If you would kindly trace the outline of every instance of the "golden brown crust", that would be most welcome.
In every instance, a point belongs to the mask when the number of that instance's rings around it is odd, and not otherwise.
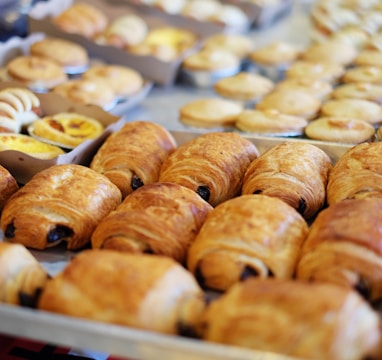
[[[278,198],[261,195],[242,195],[233,199],[228,200],[216,207],[209,215],[188,252],[187,265],[189,269],[197,278],[202,286],[212,289],[224,291],[236,283],[248,277],[254,276],[263,278],[270,276],[285,279],[293,276],[300,250],[308,230],[307,223],[297,211]]]
[[[359,199],[345,200],[331,205],[319,213],[312,225],[303,247],[297,270],[297,277],[305,280],[316,281],[324,281],[347,287],[353,288],[358,291],[369,300],[376,300],[382,297],[382,286],[380,280],[382,276],[382,261],[381,256],[382,240],[382,198],[365,198]]]
[[[350,83],[342,84],[337,87],[331,92],[330,97],[334,99],[352,98],[359,99],[363,99],[375,102],[380,105],[382,104],[382,85],[364,82],[360,82],[358,83]]]
[[[9,199],[2,213],[1,224],[6,240],[24,245],[31,248],[40,249],[56,245],[62,241],[67,241],[67,249],[80,249],[90,242],[91,235],[99,221],[116,207],[121,202],[121,194],[117,187],[104,176],[82,165],[70,164],[64,165],[54,165],[39,172]]]
[[[80,253],[66,267],[63,272],[48,282],[42,294],[38,305],[39,309],[50,311],[72,316],[128,326],[175,335],[180,327],[192,328],[199,319],[200,315],[204,308],[204,301],[202,292],[192,275],[179,264],[170,258],[158,256],[121,253],[110,250],[89,250]]]
[[[176,142],[170,132],[160,125],[146,121],[135,121],[124,124],[122,128],[108,137],[98,150],[92,160],[90,167],[94,170],[106,176],[121,190],[123,197],[128,195],[140,186],[158,181],[161,167],[166,158],[176,149]]]
[[[43,289],[49,277],[47,272],[31,253],[21,244],[13,244],[0,241],[0,302],[17,305],[34,306],[40,291]]]
[[[16,180],[13,176],[6,168],[1,165],[0,166],[0,212],[1,212],[5,204],[13,193],[15,193],[19,188],[18,184]]]
[[[286,141],[274,146],[262,154],[249,165],[244,177],[242,190],[242,194],[248,194],[259,193],[280,198],[298,211],[307,219],[312,217],[324,206],[326,197],[326,187],[329,174],[332,168],[331,160],[325,152],[316,146],[308,143]]]
[[[237,284],[224,295],[213,302],[207,309],[203,318],[203,338],[208,341],[251,348],[260,351],[268,351],[294,357],[334,360],[355,360],[364,358],[373,353],[380,340],[379,320],[378,316],[363,299],[353,291],[329,284],[323,284],[271,279],[248,279],[247,281]]]
[[[92,248],[112,249],[134,253],[146,253],[163,255],[171,257],[184,264],[187,251],[212,208],[209,204],[193,191],[180,185],[171,183],[156,183],[142,186],[125,198],[123,202],[117,209],[102,220],[95,230],[92,236]]]
[[[259,154],[255,145],[251,142],[238,134],[230,132],[211,132],[199,136],[181,146],[167,158],[162,167],[159,179],[160,182],[173,182],[187,187],[198,193],[213,206],[214,206],[239,194],[245,170],[252,160],[256,158]]]
[[[327,201],[329,205],[347,199],[371,197],[382,197],[382,185],[380,180],[382,175],[382,164],[381,160],[382,142],[372,142],[370,143],[362,143],[355,146],[350,149],[338,159],[331,172],[328,180],[327,191]]]

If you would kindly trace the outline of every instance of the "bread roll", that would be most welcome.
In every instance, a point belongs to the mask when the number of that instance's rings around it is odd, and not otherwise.
[[[377,313],[354,291],[329,284],[310,283],[291,280],[265,279],[250,279],[235,285],[224,295],[210,304],[202,320],[203,338],[207,341],[216,342],[235,346],[239,346],[305,359],[346,360],[372,359],[380,340],[379,318]]]
[[[112,249],[134,253],[148,253],[169,256],[180,262],[184,262],[188,248],[195,238],[206,217],[212,211],[212,206],[193,191],[180,185],[171,183],[156,183],[142,186],[125,198],[123,202],[117,209],[102,220],[95,230],[92,236],[92,248],[101,248]]]
[[[382,198],[366,198],[360,199],[345,200],[331,205],[320,212],[311,226],[309,233],[303,247],[301,258],[298,265],[297,276],[302,279],[313,281],[325,281],[356,289],[366,298],[373,301],[382,298],[382,225]]]
[[[209,215],[189,250],[187,262],[188,268],[196,277],[202,286],[208,288],[216,290],[226,290],[235,283],[253,276],[264,278],[270,276],[284,279],[293,277],[300,250],[308,230],[307,224],[299,213],[280,199],[261,195],[243,195],[218,205]]]
[[[204,308],[204,295],[192,275],[179,264],[170,258],[150,255],[127,254],[110,250],[88,250],[82,252],[71,261],[62,272],[47,283],[41,295],[38,305],[39,309],[77,317],[84,318],[169,334],[176,334],[186,329],[192,329],[199,319],[200,315]]]
[[[167,158],[162,166],[159,178],[159,182],[173,182],[182,185],[191,189],[198,193],[204,199],[214,206],[239,194],[242,184],[242,180],[245,171],[250,162],[258,156],[258,151],[256,147],[253,143],[236,133],[230,132],[212,132],[203,134],[182,145]]]
[[[41,291],[44,287],[49,277],[48,273],[32,254],[21,244],[13,244],[0,241],[0,302],[17,305],[28,306],[34,307]]]
[[[242,194],[262,194],[280,198],[293,207],[307,219],[312,217],[322,208],[325,203],[327,179],[332,167],[331,159],[325,152],[316,146],[305,142],[296,142],[286,141],[274,146],[262,154],[249,165],[244,177],[242,190]]]
[[[96,153],[90,165],[92,169],[108,177],[121,191],[124,197],[143,185],[156,182],[158,180],[161,167],[166,158],[176,149],[176,142],[172,135],[161,125],[146,121],[134,121],[125,124],[120,130],[110,135]]]
[[[90,242],[91,235],[99,221],[118,205],[121,201],[121,194],[117,187],[104,176],[82,165],[69,164],[54,165],[37,173],[9,199],[3,210],[1,218],[1,228],[7,241],[22,244],[29,248],[42,249],[56,245],[62,241],[66,241],[68,249],[72,250],[81,248]]]

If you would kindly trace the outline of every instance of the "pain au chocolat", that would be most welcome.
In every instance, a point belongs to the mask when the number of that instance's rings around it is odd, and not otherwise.
[[[139,254],[131,254],[108,250],[86,250],[78,254],[66,267],[63,271],[47,283],[40,297],[38,305],[39,309],[67,315],[169,334],[177,334],[187,329],[191,331],[198,321],[205,306],[204,295],[194,278],[186,269],[174,260],[168,257]]]
[[[90,242],[91,235],[99,221],[118,205],[121,201],[121,194],[118,188],[106,177],[85,166],[74,164],[63,164],[61,165],[54,165],[37,173],[7,201],[1,216],[1,227],[6,241],[22,244],[29,248],[42,249],[56,245],[62,241],[66,241],[68,250],[80,249]]]
[[[112,249],[133,253],[146,253],[162,255],[171,257],[184,264],[188,248],[195,238],[206,218],[212,209],[211,205],[192,190],[174,183],[155,183],[145,185],[128,195],[119,206],[99,223],[94,232],[91,239],[93,248]]]
[[[188,252],[187,263],[188,268],[196,277],[201,285],[206,288],[222,291],[226,290],[234,284],[250,277],[274,277],[284,279],[293,277],[302,244],[307,234],[308,228],[307,223],[297,211],[280,199],[263,195],[242,195],[217,205],[207,218],[191,246]]]
[[[330,158],[323,150],[312,144],[298,141],[294,142],[290,141],[286,141],[272,147],[257,158],[249,165],[244,177],[242,190],[242,194],[262,194],[280,198],[293,207],[307,219],[311,218],[324,206],[326,198],[326,188],[328,177],[333,165]]]
[[[176,142],[171,133],[162,126],[158,124],[146,121],[133,121],[125,124],[117,131],[111,134],[101,146],[91,161],[90,168],[108,177],[121,191],[124,197],[143,185],[158,181],[161,167],[163,163],[167,158],[176,148]]]
[[[164,162],[162,166],[159,178],[159,182],[173,182],[182,185],[191,189],[198,193],[202,198],[214,206],[239,194],[241,189],[244,173],[250,162],[256,158],[259,153],[257,148],[252,142],[236,133],[230,132],[213,132],[200,135],[177,148]]]

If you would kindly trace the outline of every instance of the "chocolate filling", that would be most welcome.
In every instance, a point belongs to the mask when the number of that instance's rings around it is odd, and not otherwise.
[[[199,186],[196,191],[196,193],[200,196],[206,201],[208,201],[210,197],[210,191],[208,186]]]
[[[143,181],[135,174],[132,177],[131,182],[131,186],[132,190],[135,190],[144,185]]]
[[[9,224],[8,224],[5,230],[4,234],[6,238],[13,238],[15,235],[15,227],[13,222]]]
[[[47,242],[49,243],[53,243],[71,237],[74,233],[72,229],[66,226],[62,225],[57,225],[54,229],[50,230],[47,235]]]
[[[305,199],[301,198],[300,197],[298,208],[296,210],[302,215],[303,215],[307,207],[307,205]]]
[[[361,296],[367,300],[370,298],[371,292],[370,294],[370,289],[368,285],[364,279],[362,278],[360,278],[358,282],[354,287],[354,288]]]

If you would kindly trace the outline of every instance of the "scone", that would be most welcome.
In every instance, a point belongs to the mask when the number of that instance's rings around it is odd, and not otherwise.
[[[238,117],[235,126],[240,130],[249,133],[253,133],[268,136],[295,136],[302,135],[306,126],[308,125],[308,121],[304,118],[291,115],[283,114],[276,110],[271,109],[263,111],[259,110],[245,109]]]
[[[43,142],[32,137],[27,135],[22,134],[8,133],[0,133],[0,151],[13,150],[22,152],[36,158],[41,159],[51,159],[56,157],[65,153],[63,149],[57,146]]]
[[[204,98],[200,99],[194,100],[181,106],[179,110],[179,120],[183,123],[188,126],[204,128],[229,127],[234,126],[238,116],[243,111],[243,105],[240,104],[231,100],[216,98]]]
[[[47,116],[46,116],[33,122],[31,129],[32,136],[35,136],[42,140],[47,140],[47,141],[69,149],[77,146],[85,141],[94,139],[101,135],[104,130],[104,127],[97,119],[74,112],[65,112]]]
[[[65,241],[69,250],[81,249],[89,243],[91,235],[98,223],[121,202],[121,194],[118,188],[106,177],[85,166],[74,164],[57,164],[36,173],[31,179],[8,200],[2,212],[1,221],[1,227],[6,241],[22,244],[27,247],[40,250],[57,245],[60,241]]]
[[[64,39],[51,37],[47,37],[32,44],[29,49],[30,55],[45,57],[54,60],[63,67],[66,73],[81,73],[89,66],[89,57],[86,49],[81,44]]]
[[[341,77],[341,82],[346,83],[371,83],[375,84],[382,85],[382,69],[381,67],[366,65],[356,66],[347,70],[345,74]]]
[[[326,197],[326,188],[329,174],[333,166],[330,157],[321,149],[313,144],[297,141],[284,141],[270,148],[251,162],[246,171],[243,179],[242,194],[261,194],[279,198],[295,209],[306,219],[311,219],[325,205]]]
[[[246,102],[251,102],[255,103],[265,95],[272,91],[274,87],[274,83],[269,79],[263,76],[257,74],[246,72],[241,72],[233,76],[223,78],[217,81],[214,85],[214,89],[217,94],[229,99]]]
[[[111,88],[114,92],[117,97],[123,97],[130,96],[135,94],[141,90],[144,84],[144,80],[141,74],[137,71],[127,66],[106,64],[99,64],[91,67],[83,74],[83,78],[91,80],[94,79],[100,79],[105,81],[105,86]]]
[[[87,38],[93,38],[104,31],[108,23],[108,19],[102,11],[89,3],[78,2],[73,4],[61,13],[53,18],[52,20],[55,25],[62,30],[69,33],[79,34]]]
[[[291,89],[284,90],[276,89],[275,90],[266,95],[255,105],[255,109],[260,110],[276,110],[284,114],[302,117],[308,120],[310,120],[316,116],[321,106],[321,101],[311,94],[301,90]]]
[[[276,89],[287,90],[295,89],[309,93],[321,100],[325,100],[333,90],[333,85],[328,81],[307,77],[291,77],[281,81],[276,84]]]
[[[382,105],[382,85],[370,83],[360,82],[358,83],[349,83],[340,85],[333,89],[330,95],[331,98],[336,99],[351,98],[362,99],[371,101],[375,102],[380,105]]]
[[[332,117],[346,117],[354,119],[362,120],[374,125],[382,123],[382,107],[374,102],[368,100],[360,99],[345,98],[343,99],[332,99],[327,101],[323,103],[320,109],[321,116]]]
[[[233,132],[208,132],[190,140],[177,148],[165,161],[162,166],[159,178],[159,182],[173,182],[189,188],[196,192],[213,206],[215,206],[239,194],[242,186],[242,179],[247,168],[251,161],[257,157],[259,153],[257,147],[249,140]]]
[[[305,128],[305,135],[311,139],[332,142],[336,143],[355,144],[367,141],[374,141],[375,130],[374,126],[369,123],[354,117],[355,118],[336,116],[323,116],[315,119],[308,124]]]
[[[188,252],[187,267],[195,276],[202,288],[226,291],[236,283],[243,281],[251,277],[274,277],[282,279],[287,279],[293,277],[300,250],[308,231],[308,225],[299,213],[293,208],[281,200],[263,195],[242,195],[218,205],[208,216],[191,246]]]
[[[0,241],[0,303],[4,303],[23,306],[35,307],[39,295],[49,279],[49,275],[43,266],[37,260],[30,251],[20,244],[14,244]]]
[[[19,82],[27,87],[42,91],[45,91],[54,87],[67,81],[68,77],[61,65],[55,61],[45,57],[32,55],[21,55],[13,59],[6,64],[6,72],[8,77],[12,80]]]
[[[105,79],[95,78],[91,79],[81,78],[75,78],[67,81],[53,88],[52,92],[79,104],[90,104],[99,106],[107,110],[113,107],[116,102],[116,95],[113,89],[110,87]]]
[[[163,256],[157,256],[122,253],[110,250],[88,250],[80,253],[68,264],[63,271],[46,284],[38,302],[38,309],[75,317],[116,324],[145,330],[174,335],[181,334],[187,329],[191,332],[197,324],[205,307],[204,295],[194,278],[187,270],[174,260]]]

